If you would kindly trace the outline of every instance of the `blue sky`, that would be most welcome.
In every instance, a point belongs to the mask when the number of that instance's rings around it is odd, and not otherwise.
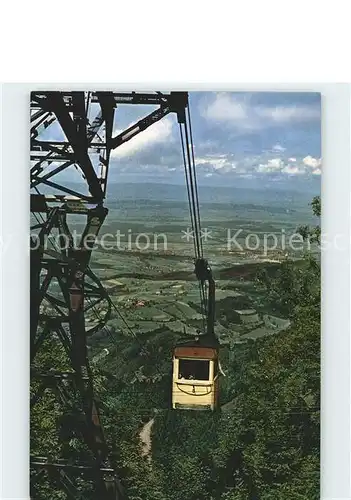
[[[196,163],[199,179],[207,179],[219,183],[230,183],[241,179],[260,178],[265,175],[265,180],[275,181],[279,179],[290,180],[298,177],[319,178],[321,173],[321,140],[320,136],[321,116],[320,95],[315,93],[248,92],[192,92],[190,96],[190,106],[193,128]],[[116,168],[115,172],[130,177],[134,175],[176,180],[182,171],[180,152],[179,133],[175,117],[169,116],[115,152],[113,158]],[[122,128],[140,116],[137,109],[116,116],[116,126]]]
[[[319,93],[283,92],[190,92],[189,97],[197,171],[199,182],[211,182],[224,185],[237,183],[241,180],[256,182],[282,182],[290,184],[297,181],[319,182],[321,173],[321,102]],[[175,116],[169,115],[114,151],[111,159],[110,181],[159,181],[172,183],[184,181],[178,125]],[[148,106],[121,105],[117,108],[114,127],[115,132],[121,131],[156,108]],[[50,126],[45,132],[45,136],[59,138],[59,132]]]

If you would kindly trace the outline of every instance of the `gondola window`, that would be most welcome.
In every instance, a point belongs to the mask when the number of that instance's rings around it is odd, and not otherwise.
[[[210,370],[210,365],[208,360],[189,360],[179,359],[179,366],[178,379],[192,380],[209,380]]]

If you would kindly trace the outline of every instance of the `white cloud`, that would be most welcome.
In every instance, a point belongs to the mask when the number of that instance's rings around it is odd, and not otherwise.
[[[279,152],[283,152],[287,149],[279,144],[275,144],[272,148],[273,151]]]
[[[270,126],[293,122],[303,122],[320,119],[320,106],[310,105],[265,106],[252,105],[250,102],[250,96],[237,94],[232,94],[225,92],[219,92],[211,102],[206,104],[202,101],[200,112],[207,120],[226,123],[239,127],[245,130],[255,130],[264,128]],[[286,149],[279,149],[280,152]],[[283,146],[275,145],[280,148]]]
[[[268,164],[271,168],[276,169],[277,169],[281,168],[284,163],[280,158],[276,158],[268,160]]]
[[[195,165],[205,165],[211,167],[215,170],[221,170],[228,171],[235,170],[236,166],[236,162],[228,160],[227,155],[219,155],[215,156],[211,156],[199,157],[195,158]]]
[[[172,121],[168,118],[167,118],[155,123],[145,130],[111,152],[112,158],[123,158],[132,156],[139,151],[164,142],[172,137]],[[114,130],[114,136],[122,132],[118,130]]]
[[[242,122],[247,119],[247,109],[246,104],[242,101],[235,98],[224,92],[219,92],[221,93],[216,94],[216,98],[205,110],[203,114],[207,119],[211,119],[217,121],[224,121],[231,122],[235,121]]]
[[[320,168],[321,166],[321,159],[317,159],[309,155],[302,159],[304,165],[313,169]]]
[[[232,155],[222,155],[206,155],[202,157],[197,157],[195,162],[199,172],[208,177],[214,173],[229,176],[233,174],[239,175],[246,174],[250,175],[259,174],[280,174],[290,176],[299,175],[320,175],[321,171],[320,167],[320,160],[315,159],[305,160],[305,158],[280,158],[282,157],[267,158],[267,156],[258,157],[256,156],[233,160]],[[315,165],[319,165],[317,168],[312,168],[306,165],[306,162]]]
[[[256,172],[261,173],[280,173],[290,175],[298,175],[309,174],[320,175],[321,171],[320,166],[320,160],[309,157],[308,161],[303,161],[307,158],[297,160],[296,158],[290,158],[286,160],[279,158],[268,159],[266,163],[261,163],[255,168]]]
[[[273,159],[269,159],[266,164],[261,164],[257,167],[257,171],[261,173],[270,172],[278,172],[283,168],[284,164],[283,160],[279,158],[275,158]]]
[[[267,118],[275,122],[282,123],[293,121],[307,121],[320,118],[320,113],[319,109],[314,106],[278,106],[276,107],[256,107],[256,113],[263,118]]]
[[[318,168],[314,170],[313,170],[312,174],[315,175],[321,175],[321,170],[322,169]]]
[[[282,170],[282,174],[283,173],[290,175],[299,175],[304,174],[304,170],[295,165],[291,165],[287,164]]]
[[[321,159],[314,158],[311,156],[306,156],[308,157],[298,159],[294,157],[289,158],[288,160],[279,158],[268,159],[265,163],[261,163],[255,168],[256,172],[261,173],[280,173],[290,175],[301,175],[306,174],[321,175]]]

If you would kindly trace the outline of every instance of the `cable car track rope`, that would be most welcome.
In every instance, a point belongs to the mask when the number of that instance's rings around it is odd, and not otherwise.
[[[195,160],[191,122],[190,111],[188,106],[186,118],[183,123],[179,123],[180,136],[187,192],[191,226],[194,248],[194,252],[195,262],[203,258],[203,249],[201,223],[197,181],[195,165]],[[207,295],[204,282],[199,281],[200,300],[203,325],[205,331],[205,319],[207,311]]]

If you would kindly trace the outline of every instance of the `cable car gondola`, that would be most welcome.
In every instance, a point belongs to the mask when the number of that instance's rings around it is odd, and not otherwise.
[[[195,267],[195,272],[201,284],[208,281],[207,318],[206,333],[200,334],[192,339],[188,337],[180,340],[175,346],[173,356],[172,399],[172,409],[201,410],[214,410],[218,407],[219,401],[219,361],[218,357],[219,351],[219,343],[214,333],[215,284],[210,267],[205,259],[202,258],[197,260]]]
[[[215,410],[218,405],[218,393],[219,389],[218,378],[218,346],[213,344],[207,339],[202,339],[203,335],[187,342],[177,344],[174,350],[173,363],[173,374],[172,403],[173,409],[204,410]]]

